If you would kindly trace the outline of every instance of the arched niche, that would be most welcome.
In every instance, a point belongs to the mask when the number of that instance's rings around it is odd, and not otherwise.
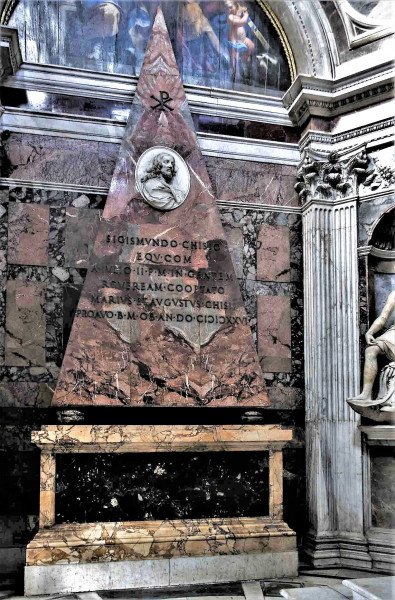
[[[393,205],[379,217],[373,225],[369,241],[370,249],[368,259],[368,303],[369,323],[373,322],[381,312],[390,292],[395,289],[395,205]],[[395,315],[386,323],[386,328],[395,323]]]

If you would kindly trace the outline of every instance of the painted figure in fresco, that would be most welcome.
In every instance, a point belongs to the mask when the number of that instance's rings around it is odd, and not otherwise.
[[[165,152],[161,152],[154,157],[150,167],[146,170],[146,174],[141,178],[142,190],[144,196],[150,204],[156,208],[163,210],[171,210],[178,207],[185,200],[185,195],[182,190],[176,189],[171,183],[176,173],[175,161],[172,155]]]
[[[223,53],[220,42],[211,25],[201,9],[199,2],[192,0],[184,0],[182,7],[182,32],[179,30],[179,36],[184,52],[184,57],[189,64],[191,71],[196,70],[206,70],[210,72],[216,71],[212,59],[212,49],[223,58]],[[208,39],[210,47],[206,44]]]
[[[240,54],[241,54],[243,63],[247,63],[250,59],[255,46],[254,42],[247,37],[245,26],[246,26],[249,20],[249,14],[245,5],[233,0],[225,0],[227,12],[228,34],[228,40],[229,52],[234,80],[238,79],[238,67]]]
[[[365,352],[365,361],[363,377],[363,389],[360,395],[347,400],[354,409],[353,402],[358,406],[372,406],[381,405],[380,411],[394,411],[395,407],[395,324],[377,338],[374,337],[384,326],[392,314],[395,309],[395,289],[390,294],[380,315],[373,323],[367,332],[365,338],[368,345]],[[382,370],[381,379],[384,375],[385,381],[380,381],[379,399],[372,401],[372,391],[378,370],[378,356],[386,356],[390,363]]]
[[[92,45],[92,52],[88,54],[88,58],[98,60],[102,57],[102,55],[106,40],[118,34],[121,11],[120,6],[115,2],[111,0],[105,2],[98,0],[85,0],[83,4],[86,14],[86,27],[84,33],[86,39],[91,41]]]
[[[142,64],[144,57],[145,50],[149,34],[149,30],[151,23],[151,17],[147,8],[143,2],[139,1],[136,7],[130,13],[128,24],[128,34],[133,44],[126,49],[135,57],[137,62]]]

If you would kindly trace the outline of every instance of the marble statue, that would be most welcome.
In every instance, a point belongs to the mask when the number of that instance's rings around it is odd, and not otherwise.
[[[361,394],[354,398],[349,398],[347,401],[352,408],[362,415],[377,421],[390,420],[395,417],[395,323],[376,339],[373,335],[380,331],[393,313],[395,308],[395,289],[389,295],[382,311],[368,330],[365,336],[367,347],[365,351],[365,362],[363,376],[363,388]],[[385,356],[389,362],[380,372],[379,391],[377,399],[372,399],[372,392],[378,369],[378,356]]]
[[[172,210],[178,207],[183,203],[187,196],[189,191],[190,179],[188,168],[182,158],[175,151],[165,147],[154,147],[146,151],[141,157],[136,168],[136,180],[138,187],[146,202],[155,208],[165,211]]]

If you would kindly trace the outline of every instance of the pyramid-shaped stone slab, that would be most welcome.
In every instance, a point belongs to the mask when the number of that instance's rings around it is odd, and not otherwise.
[[[53,401],[53,405],[198,406],[262,406],[270,403],[262,387],[262,375],[233,266],[207,173],[198,144],[186,99],[161,9],[158,9],[117,164],[91,259],[91,266],[83,288]]]

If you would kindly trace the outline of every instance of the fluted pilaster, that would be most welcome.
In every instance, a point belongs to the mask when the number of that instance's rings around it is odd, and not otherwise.
[[[306,406],[307,498],[310,529],[305,545],[306,552],[316,565],[342,565],[369,566],[370,562],[367,552],[363,528],[362,457],[358,416],[347,405],[346,398],[358,393],[360,376],[359,356],[357,225],[357,204],[355,199],[329,200],[312,199],[305,205],[303,215],[305,350]]]

